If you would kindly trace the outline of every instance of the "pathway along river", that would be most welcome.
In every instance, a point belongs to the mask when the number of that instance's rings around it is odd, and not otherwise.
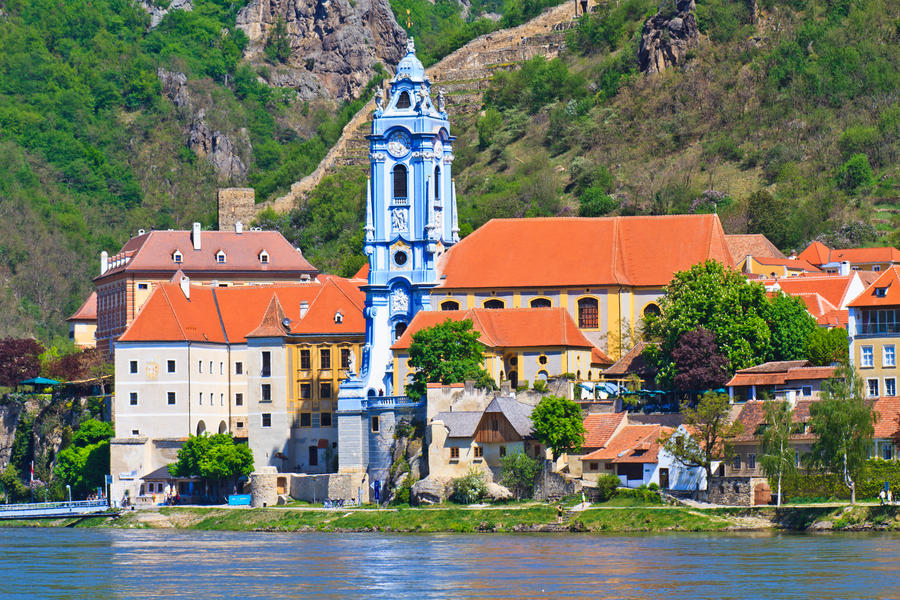
[[[789,534],[707,535],[691,534],[615,536],[587,535],[488,535],[282,534],[145,530],[47,529],[0,529],[0,598],[354,598],[655,598],[714,599],[807,598],[832,599],[900,597],[900,536],[892,534],[793,535]]]

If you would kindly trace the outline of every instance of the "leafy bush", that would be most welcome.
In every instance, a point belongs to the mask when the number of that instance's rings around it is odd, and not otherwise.
[[[621,488],[616,490],[615,497],[620,498],[629,498],[644,504],[662,504],[663,502],[658,492],[658,488],[655,490],[645,485],[643,485],[638,488],[633,489]]]
[[[874,182],[874,175],[866,155],[859,153],[852,156],[840,167],[836,175],[838,186],[849,193],[853,193],[862,188],[869,188]]]
[[[487,494],[487,489],[484,472],[476,469],[471,469],[467,475],[457,478],[452,481],[452,492],[450,498],[455,502],[462,504],[469,504],[480,502]]]
[[[805,471],[793,477],[789,478],[783,482],[783,493],[786,499],[807,498],[815,498],[826,499],[830,498],[849,499],[851,490],[844,484],[841,474],[811,472]],[[900,490],[900,463],[893,461],[886,461],[879,459],[869,459],[864,466],[862,474],[856,482],[857,494],[859,498],[876,498],[886,480],[889,484],[891,489],[895,491]]]
[[[597,481],[597,500],[600,502],[606,502],[616,495],[618,487],[622,484],[616,475],[608,473],[599,477]]]
[[[501,483],[512,491],[517,499],[530,498],[533,494],[535,479],[541,468],[540,462],[521,452],[516,452],[500,458],[501,470]]]
[[[617,208],[619,204],[617,200],[608,195],[600,187],[589,187],[579,198],[579,207],[578,214],[582,217],[597,217],[605,215],[611,212]]]
[[[566,65],[558,58],[548,60],[542,56],[537,56],[521,64],[521,68],[515,71],[502,71],[494,75],[484,97],[485,104],[500,109],[522,107],[534,112],[553,101],[562,98],[583,98],[587,93],[584,79],[579,75],[570,73]]]

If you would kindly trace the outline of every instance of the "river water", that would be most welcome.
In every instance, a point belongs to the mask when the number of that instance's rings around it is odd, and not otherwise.
[[[158,530],[36,529],[0,529],[0,598],[350,598],[562,598],[807,599],[900,598],[900,534],[688,534],[616,536],[587,535],[492,535],[276,534]]]

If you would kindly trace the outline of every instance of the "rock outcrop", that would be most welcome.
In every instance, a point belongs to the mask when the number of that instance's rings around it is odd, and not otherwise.
[[[417,482],[412,486],[410,498],[411,503],[415,505],[430,505],[442,503],[448,498],[448,487],[447,482],[443,479],[435,477],[428,477]]]
[[[512,492],[507,488],[497,483],[490,482],[486,484],[487,496],[494,501],[504,501],[511,500],[513,496]]]
[[[279,19],[284,19],[291,54],[285,65],[271,70],[269,84],[293,87],[303,99],[325,96],[340,99],[355,98],[375,73],[374,66],[378,61],[385,66],[395,65],[402,56],[407,35],[396,21],[387,0],[253,0],[237,14],[237,26],[245,32],[250,41],[244,57],[253,60],[262,60],[269,36]]]
[[[248,132],[243,128],[230,132],[224,132],[219,128],[210,126],[206,115],[207,107],[212,106],[212,99],[191,92],[186,74],[170,71],[160,68],[158,74],[163,94],[173,102],[182,118],[189,124],[186,130],[186,144],[198,157],[207,160],[214,168],[220,182],[234,182],[241,183],[245,181],[248,169],[242,155],[249,156],[252,150]]]
[[[151,29],[156,27],[169,12],[176,10],[192,11],[193,7],[192,0],[171,0],[165,8],[159,6],[157,2],[153,0],[140,0],[139,5],[151,16]]]
[[[673,66],[684,63],[688,51],[699,44],[699,30],[695,14],[695,0],[673,0],[674,7],[671,2],[664,3],[659,12],[646,21],[642,31],[642,37],[637,57],[641,71],[647,73],[660,73]]]

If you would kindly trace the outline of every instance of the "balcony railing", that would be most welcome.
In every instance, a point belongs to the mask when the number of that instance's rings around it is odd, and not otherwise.
[[[900,335],[900,323],[864,323],[859,325],[859,335]]]
[[[424,400],[415,401],[407,396],[377,396],[370,397],[363,401],[363,407],[367,409],[384,408],[413,408],[424,405]]]

